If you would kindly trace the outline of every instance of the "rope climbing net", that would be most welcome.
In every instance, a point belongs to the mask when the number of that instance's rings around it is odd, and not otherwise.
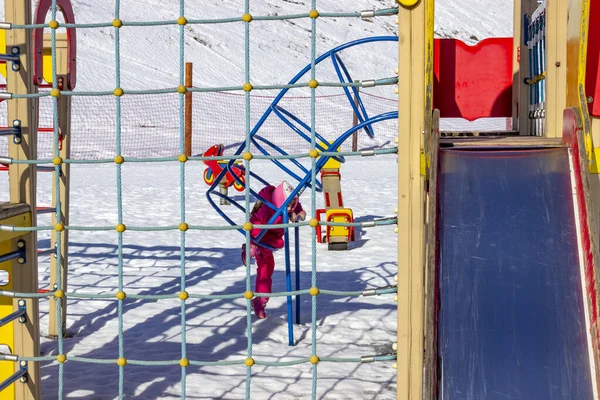
[[[396,293],[396,286],[376,287],[358,291],[342,291],[323,288],[317,284],[317,244],[315,232],[318,225],[365,227],[396,224],[395,218],[374,219],[358,222],[320,222],[315,218],[318,170],[327,157],[346,157],[396,153],[396,148],[338,152],[337,146],[325,147],[321,144],[315,130],[316,98],[317,87],[333,87],[348,88],[394,84],[397,80],[361,81],[316,82],[316,58],[317,21],[322,18],[370,18],[395,15],[397,8],[355,12],[331,13],[318,12],[316,0],[311,1],[310,12],[291,15],[251,15],[249,0],[244,1],[244,15],[218,19],[195,19],[186,14],[184,0],[179,1],[179,18],[175,20],[153,21],[124,21],[120,15],[121,0],[115,0],[114,20],[110,21],[84,24],[57,22],[58,0],[52,0],[50,23],[3,26],[7,29],[29,29],[50,28],[53,78],[52,89],[46,92],[23,94],[4,93],[2,97],[7,99],[45,97],[52,98],[53,122],[53,157],[32,160],[2,159],[5,164],[23,164],[50,165],[54,167],[56,210],[56,225],[27,227],[2,226],[2,230],[19,231],[56,231],[56,258],[61,259],[61,243],[64,231],[117,231],[117,267],[118,283],[116,293],[99,294],[65,290],[61,277],[61,263],[57,263],[57,284],[49,293],[20,293],[0,291],[0,295],[21,298],[39,298],[52,297],[56,299],[58,326],[63,325],[60,307],[68,299],[112,299],[117,302],[118,354],[116,359],[83,357],[67,353],[62,335],[57,338],[57,356],[26,357],[1,356],[6,360],[36,362],[58,362],[58,392],[55,398],[62,399],[65,395],[65,362],[118,365],[118,396],[123,399],[126,365],[164,366],[179,365],[181,369],[181,399],[186,398],[187,369],[191,366],[246,365],[245,398],[250,398],[253,365],[280,366],[312,364],[312,398],[317,399],[318,364],[324,362],[353,363],[395,360],[396,356],[390,353],[350,358],[320,356],[317,347],[317,312],[318,296],[356,297]],[[202,294],[190,292],[186,276],[186,237],[193,231],[236,230],[244,232],[247,247],[251,241],[250,231],[254,228],[310,228],[311,233],[311,288],[266,294],[252,292],[250,253],[246,254],[245,292],[230,294]],[[186,156],[184,150],[184,96],[190,92],[244,92],[245,138],[242,150],[233,155],[209,157],[201,156]],[[304,18],[311,20],[309,80],[283,85],[253,85],[250,67],[250,27],[254,21],[291,20]],[[260,90],[303,88],[309,86],[310,90],[309,152],[290,154],[253,154],[250,92]],[[184,85],[185,63],[185,48],[184,35],[186,25],[235,24],[244,24],[244,85],[228,87],[197,87],[189,88]],[[253,340],[251,299],[255,297],[292,297],[290,296],[311,295],[311,352],[306,357],[289,361],[268,361],[253,357]],[[209,160],[230,161],[243,160],[245,185],[243,207],[245,218],[244,222],[219,226],[190,224],[186,216],[186,164]],[[310,208],[313,214],[307,221],[279,224],[253,225],[249,222],[252,199],[250,185],[255,178],[252,174],[251,163],[260,160],[310,160],[310,169],[304,185],[310,189]],[[179,85],[174,88],[139,90],[128,90],[121,85],[121,30],[143,26],[160,26],[173,25],[179,27]],[[57,85],[56,64],[56,35],[59,28],[74,29],[114,28],[115,89],[111,91],[86,91],[60,90]],[[242,299],[246,299],[247,345],[246,357],[233,360],[205,361],[188,357],[187,342],[187,300],[192,299]],[[62,96],[115,97],[115,128],[114,157],[62,159],[59,154],[59,123],[58,100]],[[178,95],[179,142],[177,154],[158,157],[130,157],[123,154],[122,137],[122,96],[151,95],[171,95]],[[172,224],[151,226],[130,224],[124,213],[122,168],[124,163],[159,163],[179,162],[179,194],[178,221]],[[124,282],[124,237],[129,231],[148,232],[170,231],[179,232],[179,251],[180,283],[176,294],[130,294]],[[116,169],[116,191],[117,195],[116,224],[93,226],[71,225],[65,224],[60,205],[60,172],[65,164],[114,164]],[[124,342],[124,302],[130,300],[155,300],[180,299],[181,356],[176,359],[159,361],[128,358]],[[370,128],[370,123],[396,117],[390,113],[370,119],[365,116],[358,128]]]

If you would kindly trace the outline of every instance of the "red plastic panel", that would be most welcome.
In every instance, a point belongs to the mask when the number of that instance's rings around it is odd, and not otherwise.
[[[455,39],[435,39],[434,44],[434,87],[433,98],[434,108],[439,108],[441,118],[463,118],[470,121],[486,117],[512,117],[512,89],[513,79],[512,72],[513,38],[490,38],[483,40],[473,47]]]
[[[590,5],[589,26],[587,48],[586,87],[586,94],[589,98],[591,96],[593,100],[588,106],[590,114],[596,117],[600,117],[600,42],[598,39],[600,36],[600,1],[591,1]]]
[[[67,56],[69,60],[67,68],[67,90],[73,90],[76,85],[76,28],[67,28]],[[39,85],[43,82],[43,71],[42,67],[43,49],[43,38],[44,28],[37,28],[33,30],[34,46],[34,84]],[[44,24],[47,15],[52,5],[52,0],[40,0],[37,6],[34,19],[34,24]],[[56,0],[56,6],[62,13],[66,23],[75,24],[75,19],[73,9],[70,0]]]

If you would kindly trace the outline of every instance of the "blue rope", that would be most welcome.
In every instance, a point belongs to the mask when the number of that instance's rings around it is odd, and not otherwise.
[[[244,22],[244,57],[245,83],[250,83],[250,22]],[[245,130],[246,134],[245,141],[246,152],[250,151],[251,132],[250,121],[250,90],[245,91]],[[250,160],[245,161],[245,201],[246,221],[249,221],[250,215]],[[246,231],[246,291],[252,291],[251,278],[250,236],[250,231]],[[247,350],[247,355],[248,359],[252,359],[252,312],[250,299],[248,299],[246,307],[247,311],[247,335],[248,339]],[[245,400],[249,400],[251,392],[251,366],[247,366],[246,373]],[[250,0],[245,0],[244,5],[244,10],[245,14],[250,14]]]
[[[55,304],[55,308],[57,320],[57,339],[58,351],[62,355],[64,351],[62,306],[63,299],[57,298]],[[63,290],[62,273],[61,249],[62,237],[62,232],[56,231],[56,281],[57,289]],[[53,113],[53,137],[54,157],[59,157],[59,139],[58,130],[59,126],[58,105],[58,97],[53,97],[52,101]],[[61,221],[60,180],[60,172],[63,165],[55,165],[54,177],[55,191],[54,195],[55,199],[55,219],[57,223]],[[50,35],[51,39],[52,88],[57,90],[58,84],[56,58],[56,29],[51,29]],[[58,380],[58,392],[57,396],[59,400],[63,400],[64,388],[64,363],[59,363]],[[51,9],[51,19],[56,21],[56,13],[57,9],[56,0],[52,0]]]
[[[311,356],[317,356],[317,296],[311,296]],[[312,80],[316,79],[316,26],[317,28],[316,17],[311,20],[311,59],[310,74]],[[311,144],[311,149],[316,148],[316,133],[315,126],[316,106],[315,102],[316,88],[311,88],[310,116]],[[311,287],[317,287],[316,271],[316,227],[312,230],[311,241]],[[313,214],[312,218],[316,218],[316,158],[311,158],[311,207]],[[312,399],[315,400],[317,395],[317,380],[318,376],[317,367],[317,362],[312,367],[312,386],[311,391]],[[316,0],[311,0],[311,9],[316,11]]]
[[[123,304],[124,300],[117,301],[118,323],[118,358],[125,358],[124,348],[123,331]],[[117,182],[117,220],[118,224],[123,224],[122,183],[121,179],[122,177],[121,164],[116,164]],[[123,293],[123,232],[117,232],[118,240],[117,256],[118,258],[118,291]],[[115,77],[116,89],[121,87],[120,75],[121,71],[120,64],[120,33],[119,28],[115,28]],[[121,98],[117,95],[116,100],[116,156],[121,155]],[[119,399],[123,398],[124,392],[124,366],[119,366],[119,380],[118,385]],[[115,19],[119,19],[120,7],[120,0],[115,0]]]
[[[181,359],[187,359],[186,314],[186,304],[185,299],[181,299]],[[184,224],[186,219],[185,208],[185,162],[180,162],[180,223]],[[185,252],[185,233],[183,229],[180,234],[180,263],[181,273],[180,290],[182,293],[186,291],[185,278],[186,277],[185,270],[186,263]],[[185,44],[184,40],[185,26],[181,24],[179,28],[180,38],[179,44],[180,50],[180,59],[179,84],[184,86],[185,60]],[[184,128],[185,120],[184,116],[185,98],[185,94],[180,94],[179,102],[180,108],[179,116],[180,122],[180,154],[184,154],[185,150],[185,132]],[[187,369],[183,364],[181,367],[181,399],[185,400],[186,396],[186,373]],[[184,0],[180,0],[180,16],[185,16]]]
[[[186,294],[186,233],[187,229],[204,230],[243,229],[236,225],[226,227],[192,226],[183,227],[186,222],[185,160],[180,160],[180,217],[178,226],[148,227],[126,227],[133,231],[147,231],[180,230],[180,293],[164,295],[129,295],[129,299],[154,301],[179,297],[181,317],[181,360],[154,361],[148,360],[127,360],[128,365],[181,365],[181,399],[186,399],[187,366],[230,365],[246,364],[245,398],[250,399],[251,390],[252,364],[271,366],[295,365],[315,361],[309,357],[291,361],[253,361],[252,311],[251,302],[246,295],[247,341],[247,356],[246,360],[220,361],[191,361],[187,359],[187,338],[186,299],[238,299],[241,294]],[[287,112],[276,113],[281,119],[284,113],[301,126],[304,132],[288,121],[289,125],[315,148],[322,150],[320,159],[312,158],[310,176],[305,176],[293,195],[300,195],[306,188],[310,188],[310,202],[313,219],[316,212],[317,174],[329,157],[341,157],[345,155],[368,155],[397,153],[396,149],[376,150],[368,153],[328,151],[338,147],[346,137],[331,144],[317,145],[323,139],[316,131],[316,88],[310,88],[310,127]],[[287,89],[306,85],[295,81],[309,70],[312,81],[316,78],[316,64],[336,52],[316,58],[317,18],[311,18],[311,59],[308,68],[287,85],[263,85],[251,89],[283,88],[282,93],[273,104],[273,110],[283,110],[276,105]],[[58,353],[64,354],[61,307],[68,298],[114,299],[114,294],[65,293],[66,297],[56,299],[57,320],[61,333],[58,337]],[[283,217],[283,224],[258,224],[254,226],[261,229],[284,228],[286,237],[286,260],[289,269],[289,228],[294,227],[297,233],[300,226],[307,226],[308,222],[288,224],[287,201],[273,218],[272,223],[279,215]],[[250,90],[245,89],[245,143],[239,148],[249,152],[253,142],[261,150],[260,144],[253,140],[257,128],[251,129],[251,105]],[[245,195],[244,207],[235,203],[245,213],[246,221],[250,219],[250,199],[254,193],[250,187],[250,181],[253,177],[263,184],[267,182],[251,172],[250,160],[244,160],[244,175]],[[118,357],[125,359],[124,338],[124,298],[117,301],[118,326]],[[244,23],[244,83],[250,83],[250,21]],[[185,93],[179,93],[179,154],[185,154]],[[312,295],[311,300],[311,356],[317,356],[317,295]],[[182,23],[179,27],[179,86],[185,85],[185,27]],[[123,201],[122,164],[116,164],[117,204],[117,224],[123,224]],[[121,98],[116,95],[115,136],[116,156],[121,156],[122,115]],[[118,292],[124,292],[123,235],[121,230],[117,233],[118,281]],[[53,100],[53,157],[60,157],[58,97]],[[121,88],[120,29],[115,27],[115,88]],[[54,166],[55,175],[56,221],[60,222],[67,216],[61,214],[60,179],[62,164]],[[311,287],[317,287],[316,240],[316,228],[311,228]],[[309,289],[291,291],[291,282],[283,293],[253,293],[253,297],[289,297],[295,295],[299,306],[299,296],[309,294]],[[57,261],[57,290],[66,291],[62,279],[61,251],[62,233],[57,231],[56,253]],[[56,61],[56,29],[51,29],[51,37],[53,89],[58,87]],[[263,150],[263,155],[256,155],[257,159],[285,159],[295,161],[308,155],[304,154],[292,155],[284,154],[272,156]],[[353,291],[320,290],[322,294],[341,296],[366,296],[365,292]],[[250,251],[246,251],[246,292],[252,292]],[[89,363],[112,364],[115,359],[97,359],[69,356],[69,360]],[[64,398],[64,364],[59,362],[58,399]],[[312,380],[311,399],[317,399],[317,362],[312,365]],[[344,82],[341,76],[339,83],[320,82],[319,86],[357,87],[362,82]],[[130,90],[126,94],[174,93],[175,88],[151,90]],[[65,90],[60,94],[88,96],[113,95],[113,92],[76,92]],[[177,157],[128,159],[127,162],[149,162],[176,161]],[[174,24],[178,21],[130,22],[124,25],[138,26]],[[65,229],[89,231],[112,230],[116,227],[94,227],[66,226]],[[357,129],[369,128],[371,124],[394,116],[384,115],[368,121],[366,116]],[[124,366],[120,364],[118,390],[120,400],[124,395]],[[63,160],[63,164],[72,163],[114,163],[113,159],[100,160]],[[360,358],[343,358],[324,357],[319,361],[344,362],[361,362]],[[237,156],[207,157],[190,157],[190,160],[220,159],[232,161],[241,157]],[[386,287],[371,290],[369,295],[393,293],[396,288]],[[15,164],[39,164],[52,162],[52,160],[14,160]],[[32,293],[19,294],[23,297],[42,298],[54,296],[55,292],[46,294]],[[26,231],[49,230],[53,227],[36,227],[26,228],[14,227],[13,231]],[[324,223],[321,225],[346,226],[360,226],[366,222],[356,223]],[[20,359],[41,362],[55,359],[48,357],[24,357]],[[193,88],[189,92],[219,91],[223,88]],[[377,84],[394,84],[398,78],[378,79]],[[82,27],[111,26],[106,24],[61,24]],[[24,94],[13,98],[27,98],[47,96],[49,94]],[[373,226],[395,223],[392,219],[373,221]],[[248,250],[252,241],[251,232],[246,230],[245,243]],[[185,15],[185,0],[179,0],[180,17]],[[119,20],[120,0],[116,0],[114,16]],[[392,360],[393,356],[374,356],[375,361]],[[52,20],[56,19],[56,0],[52,0]],[[253,18],[257,20],[283,19],[275,16]],[[250,0],[245,0],[245,13],[250,14]],[[0,296],[16,296],[12,292],[0,291]],[[311,0],[311,9],[316,10],[316,0]],[[198,20],[194,23],[212,23],[216,22]],[[231,87],[226,90],[239,90],[244,87]],[[8,231],[10,227],[0,226],[0,230]],[[345,16],[330,12],[329,16]],[[348,81],[349,75],[341,63]],[[310,129],[310,139],[305,133]],[[289,335],[293,339],[293,329]]]

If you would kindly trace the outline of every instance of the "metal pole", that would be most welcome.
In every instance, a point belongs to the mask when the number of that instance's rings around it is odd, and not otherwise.
[[[26,309],[24,308],[19,308],[18,310],[9,315],[5,317],[0,319],[0,327],[1,327],[17,319],[26,315]]]
[[[285,257],[286,291],[291,293],[291,270],[290,263],[289,232],[289,228],[286,227],[284,232],[284,245]],[[292,295],[287,295],[288,329],[289,346],[294,346],[293,327]],[[285,211],[283,214],[283,223],[286,224],[289,222],[288,216]]]
[[[358,146],[358,131],[353,132],[352,141],[352,151],[356,153]],[[356,113],[354,111],[353,116],[353,126],[359,125],[358,124],[358,117]],[[358,99],[356,95],[354,97],[354,103],[356,108],[358,109]],[[357,91],[360,91],[360,87],[358,86],[356,87]]]
[[[298,291],[300,290],[300,259],[299,236],[299,228],[297,225],[294,229],[295,239],[295,290]],[[296,324],[300,324],[300,311],[301,306],[300,301],[300,295],[296,295]]]

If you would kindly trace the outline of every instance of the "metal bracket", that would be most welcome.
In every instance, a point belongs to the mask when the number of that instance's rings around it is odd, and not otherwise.
[[[13,143],[16,144],[21,144],[22,140],[21,124],[21,120],[16,119],[14,120],[13,121],[13,131],[14,129],[13,136]]]
[[[13,135],[13,142],[16,144],[20,144],[22,140],[21,131],[21,121],[17,119],[13,120],[13,124],[12,127],[8,127],[0,129],[0,136],[6,136]]]
[[[0,319],[0,327],[6,325],[15,320],[17,320],[21,323],[25,323],[27,321],[26,312],[26,300],[18,300],[18,310]]]
[[[27,260],[26,259],[26,242],[22,239],[17,242],[17,247],[18,249],[12,252],[0,256],[0,263],[16,259],[19,264],[25,264]]]
[[[0,392],[1,392],[17,381],[19,381],[22,383],[26,383],[28,379],[28,367],[26,361],[21,361],[19,370],[2,382],[0,382]]]
[[[0,54],[0,60],[8,63],[9,62],[13,63],[12,64],[12,70],[16,72],[21,70],[21,66],[20,61],[20,48],[17,46],[13,46],[11,49],[11,54]]]

